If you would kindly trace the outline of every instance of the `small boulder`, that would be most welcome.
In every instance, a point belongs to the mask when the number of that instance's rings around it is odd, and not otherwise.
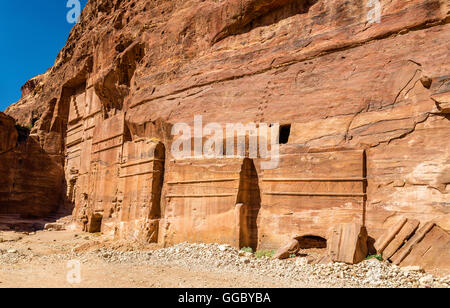
[[[419,272],[423,273],[425,271],[419,266],[404,266],[406,267],[401,267],[400,270],[404,272]]]
[[[333,227],[330,231],[328,253],[329,257],[333,262],[351,264],[355,264],[359,263],[365,259],[368,253],[368,248],[367,244],[368,236],[366,228],[360,224],[356,223],[349,223],[345,224],[340,224]]]
[[[297,254],[300,249],[300,245],[298,241],[299,240],[293,239],[291,241],[277,251],[273,257],[275,259],[279,259],[281,260],[289,258],[291,255],[296,254]]]
[[[254,256],[253,253],[243,251],[239,251],[238,254],[239,257],[243,257],[252,258]]]
[[[44,226],[44,228],[45,230],[50,231],[61,231],[65,230],[65,228],[64,224],[58,223],[49,223]]]
[[[419,279],[419,283],[422,285],[429,286],[434,283],[434,277],[431,275],[427,275]]]
[[[229,245],[220,245],[219,248],[220,251],[223,252],[227,251],[230,247]]]
[[[309,264],[310,264],[308,259],[305,257],[301,257],[303,258],[297,258],[297,260],[295,262],[297,266],[305,266]]]

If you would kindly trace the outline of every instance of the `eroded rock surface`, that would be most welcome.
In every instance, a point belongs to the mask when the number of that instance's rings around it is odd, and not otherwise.
[[[14,119],[0,112],[0,154],[2,154],[10,150],[16,146],[18,134],[15,127],[15,123]]]
[[[51,155],[43,150],[39,144],[37,136],[28,136],[27,128],[21,127],[17,128],[23,131],[19,134],[15,126],[15,121],[10,117],[0,113],[0,215],[18,215],[24,217],[44,217],[58,211],[63,201],[61,192],[64,190],[63,161],[59,155]],[[4,216],[1,220],[3,221],[7,216]]]
[[[450,121],[448,113],[450,62],[448,55],[450,38],[449,5],[445,0],[397,0],[382,4],[381,23],[368,23],[366,2],[361,0],[309,1],[269,0],[184,1],[90,0],[53,67],[24,86],[22,99],[5,111],[23,125],[35,124],[25,152],[33,154],[27,185],[18,185],[26,195],[18,199],[16,189],[4,191],[2,205],[19,212],[30,207],[47,208],[62,194],[62,200],[73,206],[77,227],[93,232],[102,231],[117,238],[142,240],[171,244],[186,241],[216,242],[258,248],[274,248],[293,238],[304,235],[326,237],[332,225],[355,222],[367,227],[369,237],[377,239],[402,216],[420,221],[445,220],[439,225],[448,230],[450,179]],[[203,123],[276,122],[291,126],[287,144],[281,145],[280,169],[268,172],[259,169],[259,159],[199,160],[176,160],[170,152],[172,142],[171,127],[180,121],[191,125],[196,115],[203,115]],[[50,166],[34,171],[33,160],[47,161]],[[7,174],[16,169],[8,167],[0,173]],[[39,187],[39,198],[32,192]]]

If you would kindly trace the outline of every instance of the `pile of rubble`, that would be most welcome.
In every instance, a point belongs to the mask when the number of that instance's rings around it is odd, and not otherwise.
[[[420,222],[412,219],[403,218],[396,224],[386,231],[384,235],[377,240],[375,247],[378,253],[383,256],[383,259],[391,261],[393,264],[405,266],[419,265],[426,269],[450,269],[449,261],[450,255],[450,237],[449,233],[434,223],[429,222],[420,227]]]
[[[364,261],[355,265],[349,265],[344,263],[310,264],[310,260],[306,257],[291,257],[285,260],[281,260],[268,257],[257,258],[255,254],[238,250],[227,245],[209,244],[192,244],[184,243],[169,248],[145,251],[140,250],[130,251],[121,251],[116,249],[102,248],[87,252],[73,252],[39,256],[30,251],[13,249],[0,251],[0,264],[11,265],[38,261],[42,263],[57,263],[70,260],[78,260],[85,264],[101,261],[111,264],[125,265],[134,264],[167,267],[177,267],[200,272],[229,273],[238,273],[245,277],[252,277],[264,282],[277,282],[277,285],[291,287],[384,287],[405,288],[426,287],[439,288],[450,288],[450,276],[438,278],[426,273],[418,267],[412,267],[402,268],[391,263],[374,259]]]
[[[313,286],[340,287],[385,287],[404,288],[425,287],[450,288],[450,276],[440,278],[424,273],[422,269],[416,267],[402,268],[387,262],[382,262],[375,259],[367,260],[355,265],[348,265],[343,263],[315,264],[308,264],[307,257],[299,257],[282,260],[266,257],[256,258],[254,254],[237,250],[227,245],[207,244],[192,244],[184,243],[169,248],[145,252],[125,252],[103,249],[92,252],[107,262],[116,263],[127,263],[131,262],[157,265],[178,266],[191,269],[218,272],[238,272],[244,275],[249,274],[254,277],[260,277],[260,279],[275,279],[286,285],[293,287],[308,285]]]
[[[426,270],[433,270],[438,269],[445,270],[450,269],[449,259],[450,257],[450,234],[433,222],[426,223],[421,226],[420,221],[406,218],[402,218],[383,233],[375,242],[374,247],[379,258],[390,262],[395,265],[404,267],[409,266],[419,266]],[[315,262],[324,264],[333,262],[349,264],[357,264],[365,260],[369,253],[368,240],[368,234],[366,228],[360,224],[354,223],[347,223],[333,226],[330,230],[328,240],[327,254]],[[298,255],[301,248],[298,238],[294,238],[276,252],[275,258],[282,260],[288,258],[293,255]]]
[[[27,253],[20,252],[15,249],[1,250],[0,248],[0,265],[10,265],[17,264],[23,262],[27,262],[33,257],[29,254],[25,254]]]

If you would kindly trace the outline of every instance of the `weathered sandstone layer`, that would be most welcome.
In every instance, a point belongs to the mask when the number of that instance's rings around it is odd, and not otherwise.
[[[100,231],[120,239],[138,239],[169,244],[185,241],[230,243],[241,247],[274,248],[293,238],[310,237],[327,239],[330,228],[337,223],[357,222],[366,227],[370,238],[376,239],[403,217],[417,220],[422,224],[432,220],[448,233],[450,229],[450,46],[449,3],[445,0],[382,1],[381,23],[368,23],[366,0],[264,0],[184,1],[90,0],[53,67],[24,86],[22,99],[5,111],[24,125],[35,124],[27,145],[34,154],[27,167],[32,170],[45,161],[51,164],[52,176],[38,172],[29,173],[29,179],[43,188],[39,194],[33,190],[18,203],[9,197],[0,201],[0,206],[20,211],[25,204],[39,212],[64,194],[66,202],[74,206],[73,215],[79,227],[91,232]],[[197,115],[203,115],[203,123],[281,123],[283,143],[280,148],[280,166],[273,170],[261,170],[260,159],[240,158],[175,159],[170,150],[174,138],[171,134],[172,125],[182,122],[192,124]],[[448,268],[449,252],[446,248],[443,257]]]

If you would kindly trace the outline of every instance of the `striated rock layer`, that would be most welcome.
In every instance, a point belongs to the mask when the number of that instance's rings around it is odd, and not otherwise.
[[[445,230],[450,230],[450,100],[450,46],[449,3],[445,0],[382,1],[381,23],[370,23],[366,20],[370,9],[361,0],[264,0],[184,1],[90,0],[53,67],[24,86],[22,99],[5,111],[24,125],[34,124],[30,147],[46,157],[40,158],[65,169],[64,180],[59,181],[59,168],[53,167],[52,181],[39,173],[28,175],[42,186],[40,198],[56,198],[59,192],[65,194],[65,201],[74,206],[74,217],[79,227],[91,232],[101,231],[121,239],[134,239],[171,244],[185,241],[227,243],[255,248],[274,248],[293,238],[311,236],[326,239],[329,229],[335,224],[355,222],[367,227],[369,237],[376,239],[402,216],[424,223],[433,220]],[[197,115],[203,115],[203,123],[281,123],[285,144],[280,146],[280,168],[262,171],[259,159],[239,158],[215,159],[175,159],[170,150],[174,138],[171,134],[172,125],[180,122],[192,124]],[[36,193],[22,198],[31,207],[49,206],[36,203]],[[4,206],[21,209],[12,199],[0,202]]]

